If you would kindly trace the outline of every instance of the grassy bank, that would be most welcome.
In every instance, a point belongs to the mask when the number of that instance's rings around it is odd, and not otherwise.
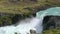
[[[43,31],[43,33],[41,34],[60,34],[60,28],[56,29],[51,29]]]
[[[43,7],[43,9],[47,7],[45,6],[52,6],[50,7],[55,6],[60,6],[59,2],[60,3],[58,0],[57,2],[52,0],[40,0],[32,1],[28,0],[22,1],[24,0],[19,1],[15,0],[17,1],[9,0],[0,0],[0,12],[5,13],[6,13],[19,14],[32,14],[30,13],[34,12],[35,9],[35,11],[39,9],[36,8],[42,9]],[[26,8],[28,9],[25,9]]]

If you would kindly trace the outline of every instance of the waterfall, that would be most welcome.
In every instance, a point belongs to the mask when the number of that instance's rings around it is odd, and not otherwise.
[[[42,28],[42,23],[40,19],[33,17],[35,18],[30,18],[30,20],[27,19],[26,21],[21,21],[19,25],[18,25],[16,29],[18,30],[15,30],[20,32],[20,33],[26,34],[26,32],[29,33],[30,29],[36,30],[37,33],[40,33],[41,32],[43,27]],[[21,25],[20,26],[20,24],[21,24]],[[21,28],[20,29],[20,27],[21,27]],[[25,33],[23,33],[23,32],[24,32]]]
[[[27,18],[18,22],[17,26],[11,25],[12,26],[8,26],[0,27],[0,34],[14,34],[16,31],[18,34],[22,33],[20,34],[25,34],[29,33],[30,34],[30,29],[35,30],[37,34],[38,33],[41,33],[43,29],[42,20],[43,22],[43,16],[45,16],[45,14],[44,14],[40,16],[40,18],[35,17]]]

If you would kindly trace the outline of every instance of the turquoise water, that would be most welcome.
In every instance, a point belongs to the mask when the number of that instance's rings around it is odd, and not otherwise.
[[[40,18],[41,15],[44,14],[46,14],[43,16],[47,16],[51,15],[56,16],[60,16],[60,7],[55,7],[53,8],[49,8],[49,9],[37,12],[37,16],[35,17]]]

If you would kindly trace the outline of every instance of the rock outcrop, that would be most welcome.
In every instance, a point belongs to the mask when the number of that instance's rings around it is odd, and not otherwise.
[[[44,30],[52,28],[57,29],[55,28],[60,28],[60,16],[46,16],[43,21],[44,29]]]

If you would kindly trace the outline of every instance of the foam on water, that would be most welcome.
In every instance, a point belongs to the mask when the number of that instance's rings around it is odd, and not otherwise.
[[[16,32],[23,34],[25,34],[30,33],[30,29],[37,30],[35,31],[39,33],[42,32],[43,28],[42,25],[42,20],[35,17],[32,18],[28,18],[24,20],[22,20],[19,22],[17,23],[20,23],[16,26],[12,25],[10,26],[0,27],[0,34],[14,34]]]

